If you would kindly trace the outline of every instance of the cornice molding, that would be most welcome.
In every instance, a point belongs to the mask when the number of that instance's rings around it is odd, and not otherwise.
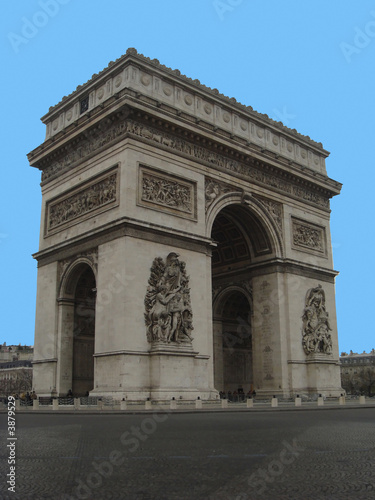
[[[321,175],[312,175],[301,169],[291,167],[288,162],[278,158],[269,158],[261,159],[264,154],[256,152],[232,139],[225,141],[212,133],[207,137],[200,132],[194,132],[143,111],[131,108],[127,105],[112,115],[104,117],[94,125],[84,130],[81,134],[66,138],[66,142],[49,153],[46,149],[32,165],[42,170],[42,185],[69,171],[77,165],[113,145],[127,138],[132,138],[197,161],[202,164],[233,176],[301,200],[329,211],[329,198],[339,193],[341,185]]]
[[[91,230],[72,238],[67,241],[63,241],[33,254],[33,258],[38,261],[38,266],[46,265],[56,261],[66,260],[78,254],[82,254],[106,242],[119,238],[127,236],[151,241],[155,241],[156,234],[159,242],[174,246],[181,248],[190,248],[197,252],[208,254],[212,245],[212,240],[203,236],[198,236],[194,234],[155,224],[145,222],[127,217],[122,217],[97,229]]]
[[[312,147],[320,150],[321,154],[328,156],[328,152],[324,150],[322,144],[313,140],[309,137],[299,133],[294,129],[287,128],[282,122],[271,119],[268,115],[257,112],[251,106],[247,106],[239,102],[234,98],[230,98],[220,93],[218,89],[213,89],[203,84],[197,79],[193,79],[184,75],[177,69],[170,68],[162,64],[156,59],[152,59],[141,54],[134,48],[128,48],[125,54],[116,60],[110,62],[106,68],[95,74],[85,83],[78,86],[69,96],[64,96],[58,104],[50,107],[48,113],[42,117],[42,122],[46,123],[61,116],[61,112],[79,101],[83,96],[88,95],[92,101],[89,105],[89,111],[95,103],[92,99],[91,93],[97,90],[103,96],[98,100],[105,99],[107,94],[113,94],[124,86],[122,71],[132,64],[138,70],[147,70],[140,82],[143,87],[149,86],[150,73],[164,79],[165,83],[171,86],[177,85],[182,88],[187,88],[194,93],[203,94],[213,102],[217,102],[224,105],[238,114],[244,115],[256,122],[278,130],[289,136],[308,144]],[[160,95],[168,99],[172,94],[171,87],[165,87]],[[70,113],[74,114],[73,108]]]

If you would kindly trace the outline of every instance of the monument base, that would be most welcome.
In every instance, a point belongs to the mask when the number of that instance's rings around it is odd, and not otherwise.
[[[337,368],[339,362],[332,357],[334,356],[321,353],[314,353],[309,355],[306,361],[307,369],[307,374],[309,383],[308,392],[311,394],[321,394],[327,397],[339,397],[343,392],[341,385],[340,372]]]
[[[152,382],[150,389],[150,396],[152,400],[169,400],[174,399],[193,400],[199,397],[203,400],[218,398],[218,392],[209,386],[208,378],[207,377],[209,356],[200,356],[198,352],[194,351],[190,344],[172,342],[168,344],[162,343],[153,343],[150,352],[150,379]]]

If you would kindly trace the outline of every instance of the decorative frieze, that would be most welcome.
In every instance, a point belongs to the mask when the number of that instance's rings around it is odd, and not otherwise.
[[[250,165],[224,156],[209,149],[195,144],[186,140],[147,126],[129,120],[129,132],[161,144],[167,147],[188,155],[224,170],[245,177],[257,183],[270,187],[275,188],[285,193],[294,195],[304,200],[309,201],[323,208],[329,208],[329,199],[306,188],[295,185],[290,181],[285,180],[263,169],[259,169],[253,164]]]
[[[306,187],[300,186],[273,173],[266,171],[256,160],[246,163],[233,159],[177,136],[132,120],[125,120],[114,124],[101,131],[97,131],[83,141],[75,148],[67,154],[43,170],[42,177],[43,182],[49,180],[70,169],[80,161],[103,147],[123,138],[127,133],[154,142],[167,148],[188,156],[224,171],[247,179],[260,185],[276,189],[284,193],[312,203],[325,209],[329,208],[329,198]]]
[[[196,219],[196,183],[158,170],[143,166],[139,167],[138,205],[189,218]]]
[[[151,269],[151,273],[145,298],[145,322],[147,329],[147,339],[149,343],[168,344],[172,342],[178,344],[191,344],[193,339],[191,333],[193,329],[192,320],[192,311],[190,298],[189,277],[186,273],[186,264],[178,259],[179,255],[174,252],[170,252],[165,261],[160,256],[154,259]]]
[[[328,354],[332,354],[332,340],[330,332],[332,329],[329,322],[329,316],[325,306],[325,293],[321,285],[316,286],[318,287],[308,289],[305,300],[305,307],[302,319],[303,321],[302,345],[306,354],[321,353]]]
[[[294,249],[316,253],[325,256],[326,254],[326,243],[325,228],[306,221],[300,220],[292,217],[292,245]]]
[[[117,201],[117,171],[112,170],[110,174],[105,175],[85,183],[74,190],[46,203],[46,236],[63,228],[79,219],[90,216],[115,205]]]

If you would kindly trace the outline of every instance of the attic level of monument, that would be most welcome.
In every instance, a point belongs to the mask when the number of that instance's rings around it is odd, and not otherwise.
[[[230,98],[220,93],[217,89],[213,89],[201,84],[199,80],[194,80],[184,75],[177,69],[174,70],[162,64],[156,59],[151,59],[140,54],[133,48],[129,48],[126,53],[114,62],[110,62],[108,66],[97,74],[94,74],[90,80],[84,84],[79,86],[68,96],[64,96],[60,102],[55,106],[51,106],[48,113],[42,117],[43,123],[47,124],[61,114],[61,110],[70,106],[78,101],[80,105],[77,110],[80,114],[89,110],[92,103],[92,89],[99,89],[98,94],[99,101],[104,100],[106,91],[101,85],[106,84],[108,88],[106,93],[116,96],[116,91],[122,88],[122,75],[121,71],[131,62],[135,68],[142,70],[145,66],[159,77],[161,82],[165,82],[166,86],[163,89],[163,94],[168,97],[171,97],[173,93],[173,88],[168,87],[168,83],[173,86],[176,81],[183,87],[188,87],[203,92],[221,100],[240,111],[267,122],[271,126],[277,127],[290,133],[303,140],[308,142],[313,146],[322,150],[322,153],[328,153],[323,150],[322,143],[314,141],[307,136],[302,135],[294,129],[290,129],[283,125],[282,122],[277,122],[271,119],[265,114],[257,113],[252,107],[241,104],[234,97]],[[150,75],[142,74],[141,81],[144,87],[148,87],[151,84]],[[108,77],[115,78],[114,82],[109,81],[115,85],[108,85]],[[190,106],[194,103],[189,99],[185,99],[186,104]],[[96,104],[101,106],[101,102]],[[228,124],[230,120],[225,120]],[[58,127],[54,128],[55,132]]]
[[[71,388],[76,394],[105,395],[132,400],[204,399],[216,399],[221,391],[254,391],[263,396],[321,393],[332,395],[341,394],[334,284],[336,273],[333,269],[330,229],[330,198],[340,193],[341,184],[327,177],[325,159],[328,155],[321,145],[218,93],[130,49],[126,54],[59,103],[42,118],[47,128],[45,141],[28,155],[31,166],[42,170],[42,210],[38,259],[38,283],[34,367],[34,388],[39,395],[65,395]]]
[[[97,123],[103,116],[117,112],[126,103],[132,106],[136,100],[138,109],[151,112],[156,109],[161,117],[182,124],[195,131],[199,130],[211,137],[217,136],[219,141],[224,139],[248,152],[260,154],[281,164],[285,163],[306,177],[311,176],[326,181],[325,159],[328,155],[321,145],[269,118],[220,94],[184,76],[138,54],[132,48],[121,58],[55,106],[42,119],[46,126],[46,140],[43,145],[32,152],[29,157],[33,165],[42,152],[43,156],[46,149],[54,150],[58,142],[65,142],[70,137],[75,137],[80,130]],[[339,190],[340,184],[332,181],[333,190]]]

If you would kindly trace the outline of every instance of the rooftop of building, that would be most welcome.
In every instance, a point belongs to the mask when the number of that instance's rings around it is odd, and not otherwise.
[[[25,367],[23,368],[28,368],[28,367],[32,368],[32,362],[29,360],[12,360],[14,361],[9,361],[0,363],[0,369],[20,368]]]
[[[349,354],[345,352],[342,352],[340,356],[340,361],[348,363],[353,362],[357,362],[361,360],[371,360],[371,362],[375,361],[375,349],[373,348],[368,354],[365,350],[361,353],[357,353],[350,350]]]

